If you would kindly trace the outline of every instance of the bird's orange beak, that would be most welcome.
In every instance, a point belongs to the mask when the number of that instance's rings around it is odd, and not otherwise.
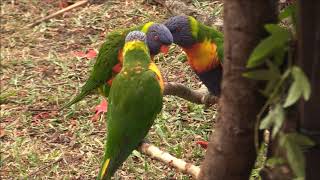
[[[162,53],[167,54],[168,54],[169,50],[169,46],[167,45],[161,45],[160,50]]]

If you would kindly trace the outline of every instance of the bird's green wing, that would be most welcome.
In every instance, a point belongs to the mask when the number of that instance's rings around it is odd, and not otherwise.
[[[118,62],[118,54],[119,50],[123,47],[125,38],[126,35],[128,30],[121,30],[110,33],[107,37],[106,40],[102,45],[99,51],[96,61],[94,65],[91,73],[88,79],[84,85],[82,86],[81,91],[79,94],[70,101],[61,107],[60,110],[69,107],[74,104],[81,100],[91,92],[96,89],[100,86],[104,85],[107,80],[111,78],[112,74],[112,69]]]

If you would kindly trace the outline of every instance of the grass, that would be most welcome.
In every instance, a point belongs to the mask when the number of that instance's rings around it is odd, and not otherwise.
[[[94,5],[79,8],[31,29],[25,26],[38,18],[59,10],[56,1],[45,0],[41,1],[31,0],[10,1],[4,0],[1,4],[1,91],[0,97],[1,107],[0,149],[1,153],[1,179],[94,179],[97,175],[103,154],[105,130],[105,124],[103,116],[97,123],[90,120],[94,113],[94,106],[99,103],[99,97],[95,95],[89,97],[61,113],[50,111],[41,111],[45,109],[56,109],[67,101],[77,93],[84,82],[94,61],[76,57],[74,51],[85,51],[92,48],[98,50],[104,39],[105,35],[113,29],[127,27],[149,21],[162,21],[168,17],[167,10],[160,7],[133,1],[108,1],[101,5]],[[216,113],[216,108],[205,109],[204,106],[191,103],[176,97],[169,96],[164,98],[164,109],[157,119],[148,136],[151,142],[162,149],[178,157],[198,165],[203,159],[205,151],[194,142],[198,140],[208,140]],[[115,179],[190,179],[191,177],[135,151],[116,174]],[[181,82],[193,88],[201,87],[198,80],[185,62],[185,57],[178,48],[173,45],[168,56],[158,55],[155,60],[167,81]],[[211,10],[208,1],[198,3],[205,10]],[[221,9],[217,3],[217,9]]]

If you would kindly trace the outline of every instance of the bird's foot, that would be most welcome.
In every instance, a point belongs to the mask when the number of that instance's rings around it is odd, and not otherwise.
[[[96,105],[95,112],[96,112],[94,116],[93,118],[92,116],[92,121],[97,121],[99,119],[100,115],[101,114],[105,114],[103,113],[107,112],[108,104],[107,100],[104,98],[103,99],[101,102],[97,107]]]
[[[206,141],[196,141],[196,144],[199,144],[202,148],[207,149],[208,146],[208,142]]]

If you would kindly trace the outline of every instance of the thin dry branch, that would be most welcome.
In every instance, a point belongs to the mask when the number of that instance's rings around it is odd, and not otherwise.
[[[165,82],[164,95],[172,95],[177,96],[181,98],[185,99],[191,102],[199,104],[204,104],[207,106],[209,106],[217,103],[219,98],[216,96],[210,94],[207,90],[205,91],[202,90],[204,89],[194,90],[190,89],[187,87],[179,83],[169,82],[167,82],[166,84]]]
[[[31,28],[43,22],[44,21],[46,21],[63,13],[75,8],[86,4],[90,2],[89,0],[82,0],[78,2],[76,2],[76,3],[69,6],[56,12],[42,18],[31,24],[27,25],[27,27]]]
[[[61,157],[56,160],[42,167],[41,167],[35,171],[31,172],[28,176],[29,177],[31,177],[47,168],[63,160],[63,157]]]
[[[192,164],[188,163],[181,159],[174,157],[168,153],[161,150],[157,147],[151,144],[146,143],[142,143],[139,149],[141,152],[156,159],[176,168],[184,173],[192,175],[196,180],[201,169],[199,167]]]

